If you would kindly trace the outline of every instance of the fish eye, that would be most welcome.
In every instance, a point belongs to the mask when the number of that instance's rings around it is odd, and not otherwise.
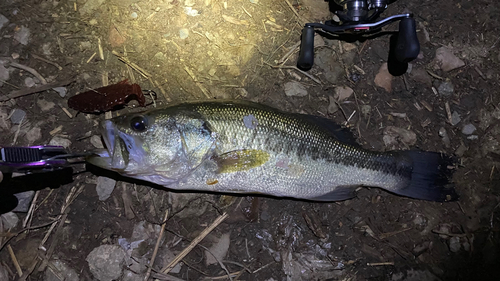
[[[137,132],[142,132],[146,130],[147,128],[147,119],[143,116],[136,116],[131,119],[130,125],[133,130]]]

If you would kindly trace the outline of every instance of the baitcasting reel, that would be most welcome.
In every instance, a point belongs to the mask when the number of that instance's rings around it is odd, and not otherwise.
[[[326,21],[325,24],[317,23],[306,23],[302,31],[301,43],[299,57],[297,65],[304,70],[308,70],[312,68],[314,61],[314,41],[315,29],[331,34],[343,36],[348,34],[361,36],[365,34],[372,34],[380,31],[382,27],[396,21],[400,20],[397,42],[394,52],[397,60],[402,63],[406,63],[415,59],[421,51],[416,32],[416,24],[412,14],[408,13],[398,15],[394,15],[377,21],[377,19],[383,11],[387,8],[388,0],[327,0],[332,1],[341,9],[335,11],[341,22],[336,22],[332,20]]]

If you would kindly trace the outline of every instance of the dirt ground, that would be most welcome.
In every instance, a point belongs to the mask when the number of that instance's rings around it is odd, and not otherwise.
[[[156,106],[177,101],[199,99],[245,99],[272,106],[286,111],[324,116],[348,127],[364,147],[376,150],[416,148],[456,155],[460,162],[452,179],[461,198],[457,202],[437,203],[404,198],[376,189],[360,189],[355,199],[340,202],[322,203],[265,197],[225,196],[218,194],[172,192],[158,186],[146,185],[94,168],[87,170],[83,164],[58,172],[9,178],[0,185],[2,199],[7,202],[12,191],[36,190],[32,212],[5,213],[13,208],[3,202],[0,227],[0,275],[10,280],[144,280],[160,231],[163,235],[151,275],[162,280],[227,280],[229,272],[235,280],[497,280],[500,273],[500,97],[498,93],[500,73],[500,5],[494,0],[395,1],[384,13],[383,17],[411,10],[415,15],[422,52],[404,75],[391,77],[383,70],[388,58],[390,34],[363,41],[345,42],[323,37],[317,39],[315,65],[306,75],[293,68],[296,64],[302,23],[329,20],[328,3],[320,0],[285,1],[257,0],[147,0],[78,0],[74,1],[4,0],[0,2],[0,14],[9,21],[2,25],[0,16],[0,65],[9,74],[0,78],[0,98],[29,87],[34,88],[50,84],[66,94],[46,90],[0,102],[0,146],[23,146],[53,143],[66,145],[72,153],[95,150],[98,121],[105,118],[104,114],[83,114],[69,108],[66,101],[77,93],[126,80],[157,93]],[[125,255],[114,275],[96,277],[89,265],[91,252],[101,245],[111,245]],[[224,212],[229,215],[166,276],[156,273],[182,251]],[[447,71],[435,61],[436,54],[444,49],[464,64]],[[118,181],[109,198],[100,200],[95,186],[107,176]],[[112,111],[113,116],[140,109],[133,100],[128,106]],[[343,100],[335,95],[343,86],[355,90]],[[7,228],[14,215],[20,220],[13,229]],[[100,263],[105,264],[116,257],[103,254]],[[397,24],[391,24],[384,31],[397,31]],[[220,255],[218,260],[207,254],[206,249]],[[36,77],[22,65],[35,70],[42,77]],[[290,87],[305,95],[291,96]]]

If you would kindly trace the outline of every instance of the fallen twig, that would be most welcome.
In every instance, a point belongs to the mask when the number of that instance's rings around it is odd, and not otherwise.
[[[169,210],[168,212],[168,208],[165,213],[165,214],[160,232],[154,249],[150,262],[150,267],[149,267],[143,280],[146,281],[148,280],[150,275],[151,275],[152,265],[153,267],[154,263],[160,244],[161,240],[163,237],[164,232],[168,216]]]
[[[59,221],[58,219],[54,220],[54,221],[40,225],[32,227],[25,228],[13,234],[8,235],[0,234],[0,236],[10,237],[0,246],[0,252],[2,251],[4,247],[8,244],[10,240],[16,237],[26,231],[46,227],[50,225],[52,225]]]
[[[14,62],[10,62],[10,66],[24,70],[30,73],[34,76],[39,79],[42,84],[47,84],[47,82],[44,77],[39,74],[36,70],[30,67]]]
[[[299,47],[301,43],[301,41],[299,41],[294,44],[294,45],[290,47],[290,49],[278,62],[279,66],[280,65],[286,62],[291,55],[292,54],[296,51]]]
[[[380,262],[376,263],[367,263],[367,266],[393,266],[394,264],[394,262]]]
[[[309,22],[309,20],[304,18],[305,17],[300,16],[296,10],[293,6],[289,1],[290,0],[285,0],[287,4],[292,11],[297,17],[301,25],[305,25],[305,23]]]
[[[228,213],[224,213],[224,214],[220,216],[208,227],[202,232],[191,242],[189,246],[184,249],[181,253],[177,255],[177,257],[172,260],[168,265],[163,268],[162,268],[161,272],[165,274],[171,271],[177,264],[179,262],[201,241],[202,240],[214,229],[223,221],[228,217]]]
[[[9,252],[9,254],[14,265],[19,276],[20,278],[23,274],[23,272],[19,264],[12,248],[10,245],[7,245],[7,248]]]
[[[266,62],[263,62],[273,68],[278,69],[293,69],[301,73],[309,78],[315,82],[321,85],[322,83],[321,81],[308,73],[305,72],[299,69],[295,66],[291,66],[277,65],[279,66],[272,65]]]
[[[54,88],[64,86],[69,84],[75,81],[75,76],[71,78],[66,80],[49,83],[46,84],[38,87],[30,88],[26,88],[19,90],[11,91],[8,95],[2,96],[0,96],[0,102],[6,101],[20,97],[29,95]]]
[[[60,65],[55,62],[48,60],[42,57],[35,54],[31,54],[32,57],[39,60],[52,65],[58,68],[58,70],[62,70],[63,69]]]
[[[199,87],[202,92],[206,97],[206,98],[211,99],[210,93],[209,92],[201,83],[196,77],[192,71],[186,66],[184,68],[185,70],[188,74],[193,80],[198,87]]]
[[[112,53],[114,55],[118,57],[118,59],[138,72],[145,78],[147,79],[152,76],[150,74],[142,68],[138,66],[138,65],[134,63],[129,61],[128,58],[125,57],[113,50]]]
[[[23,228],[26,228],[24,227],[29,226],[28,223],[29,221],[31,225],[31,219],[32,219],[36,204],[38,196],[39,196],[40,191],[38,189],[35,194],[31,203],[30,207],[26,216],[24,220],[23,221]]]

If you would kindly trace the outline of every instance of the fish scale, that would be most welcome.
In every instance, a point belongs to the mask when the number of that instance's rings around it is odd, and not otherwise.
[[[124,175],[160,184],[172,189],[243,193],[258,193],[283,197],[289,197],[323,201],[345,200],[354,196],[354,190],[359,186],[378,187],[400,195],[426,200],[441,201],[457,199],[454,189],[447,188],[449,170],[445,169],[451,160],[447,157],[436,152],[408,151],[376,152],[363,149],[357,145],[343,142],[340,127],[329,120],[319,117],[284,112],[258,104],[242,101],[204,101],[183,103],[142,113],[121,116],[105,122],[103,136],[111,146],[110,155],[118,154],[120,143],[116,138],[121,138],[125,148],[129,147],[128,167],[113,167],[105,163],[99,166],[116,170]],[[143,120],[149,125],[142,131],[135,130],[133,120]]]

